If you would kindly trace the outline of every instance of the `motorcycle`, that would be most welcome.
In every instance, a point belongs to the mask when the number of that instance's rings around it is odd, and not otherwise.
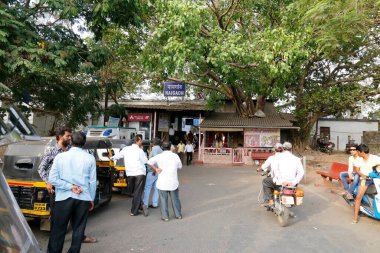
[[[373,177],[373,184],[370,185],[364,195],[361,202],[360,207],[360,212],[361,212],[370,217],[375,219],[380,220],[380,181],[379,174],[372,174],[371,172],[370,176]],[[344,194],[343,197],[345,200],[350,206],[354,206],[355,198],[356,196],[358,187],[357,186],[353,194],[354,198],[354,199],[348,199]]]
[[[279,221],[280,226],[284,227],[288,225],[290,217],[295,217],[294,213],[289,209],[294,206],[298,206],[302,205],[303,201],[304,193],[303,189],[297,187],[283,186],[278,190],[274,191],[274,206],[267,206],[267,211],[272,211],[277,217],[278,223]]]
[[[317,147],[319,151],[329,154],[331,154],[335,145],[331,140],[328,140],[324,138],[318,138],[317,141]]]

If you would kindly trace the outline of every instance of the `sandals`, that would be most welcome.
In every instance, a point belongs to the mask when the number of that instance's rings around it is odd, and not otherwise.
[[[356,219],[352,220],[351,224],[357,224],[358,222],[358,220],[354,220]]]

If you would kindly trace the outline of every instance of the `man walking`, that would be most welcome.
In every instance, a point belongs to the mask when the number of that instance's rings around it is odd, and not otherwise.
[[[157,208],[158,206],[158,202],[159,194],[158,190],[156,186],[156,182],[158,177],[156,172],[148,165],[147,168],[146,182],[145,184],[143,202],[143,210],[144,216],[148,216],[148,206],[153,208]],[[152,150],[150,154],[150,158],[151,158],[163,152],[163,151],[160,146],[160,139],[155,139],[153,143],[153,145]],[[149,206],[149,199],[152,188],[153,188],[152,204],[153,205]]]
[[[56,133],[56,141],[57,141],[56,145],[45,153],[41,160],[41,162],[38,168],[38,172],[42,180],[46,183],[48,192],[50,197],[50,204],[51,216],[50,221],[52,227],[53,217],[52,217],[55,204],[55,192],[53,187],[48,179],[51,168],[55,157],[59,154],[69,150],[71,146],[71,138],[72,132],[70,128],[66,127],[61,127],[63,128],[58,129]],[[82,242],[87,243],[95,243],[97,242],[96,238],[84,235]]]
[[[188,141],[185,147],[186,155],[187,155],[186,164],[189,165],[191,164],[193,156],[194,151],[194,147],[193,146],[192,141]]]
[[[185,151],[185,145],[181,139],[179,143],[177,146],[177,152],[180,158],[181,162],[183,162],[184,155]]]
[[[72,135],[72,143],[73,147],[68,151],[57,155],[54,160],[49,176],[49,181],[55,188],[56,192],[55,207],[53,210],[53,224],[49,240],[48,249],[48,253],[58,253],[62,252],[67,226],[70,220],[73,229],[71,246],[68,252],[73,253],[79,253],[81,248],[81,242],[83,238],[89,212],[94,208],[94,202],[96,190],[96,162],[94,157],[86,152],[82,148],[86,141],[86,137],[81,133],[77,132]]]
[[[179,184],[177,170],[182,168],[182,164],[179,158],[176,154],[171,151],[171,142],[164,142],[163,146],[164,152],[156,156],[149,159],[148,164],[150,166],[158,173],[157,186],[159,190],[160,198],[161,215],[161,219],[165,221],[169,221],[168,198],[170,194],[170,196],[176,219],[182,219],[181,207],[181,203],[179,197]]]
[[[110,158],[113,160],[117,160],[124,157],[125,168],[128,182],[128,186],[133,196],[130,216],[134,216],[138,215],[139,208],[141,204],[141,200],[145,182],[146,173],[146,169],[145,165],[148,160],[143,150],[140,146],[142,146],[142,140],[140,136],[136,136],[132,145],[124,148],[116,155]]]

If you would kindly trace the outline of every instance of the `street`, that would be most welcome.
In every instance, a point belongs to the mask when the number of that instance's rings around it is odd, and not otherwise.
[[[149,209],[150,213],[148,217],[141,215],[134,217],[129,216],[131,204],[131,198],[115,193],[109,205],[94,211],[90,216],[85,233],[97,238],[99,243],[91,244],[82,244],[82,253],[92,252],[152,252],[156,253],[161,252],[245,252],[249,253],[256,252],[373,252],[379,249],[377,236],[380,229],[380,222],[363,216],[357,224],[351,224],[353,216],[353,209],[347,205],[341,197],[332,193],[319,177],[314,176],[314,171],[307,171],[306,180],[302,186],[305,191],[304,205],[293,209],[296,216],[287,227],[280,227],[276,216],[258,204],[258,195],[260,191],[262,176],[251,166],[211,165],[196,166],[185,166],[180,172],[180,196],[183,212],[183,220],[176,220],[170,207],[170,222],[165,222],[160,219],[160,209]],[[42,248],[46,249],[49,233],[44,231],[39,231],[36,225],[32,223],[32,228]],[[71,240],[71,231],[66,236],[64,252],[68,250]]]

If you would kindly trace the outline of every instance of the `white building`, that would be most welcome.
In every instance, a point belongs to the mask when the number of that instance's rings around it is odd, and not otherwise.
[[[335,150],[343,151],[346,147],[346,145],[350,140],[354,140],[358,144],[362,143],[363,131],[379,131],[379,120],[357,119],[344,119],[324,118],[320,118],[314,126],[310,134],[314,135],[317,127],[317,135],[323,137],[327,137],[335,143]]]

